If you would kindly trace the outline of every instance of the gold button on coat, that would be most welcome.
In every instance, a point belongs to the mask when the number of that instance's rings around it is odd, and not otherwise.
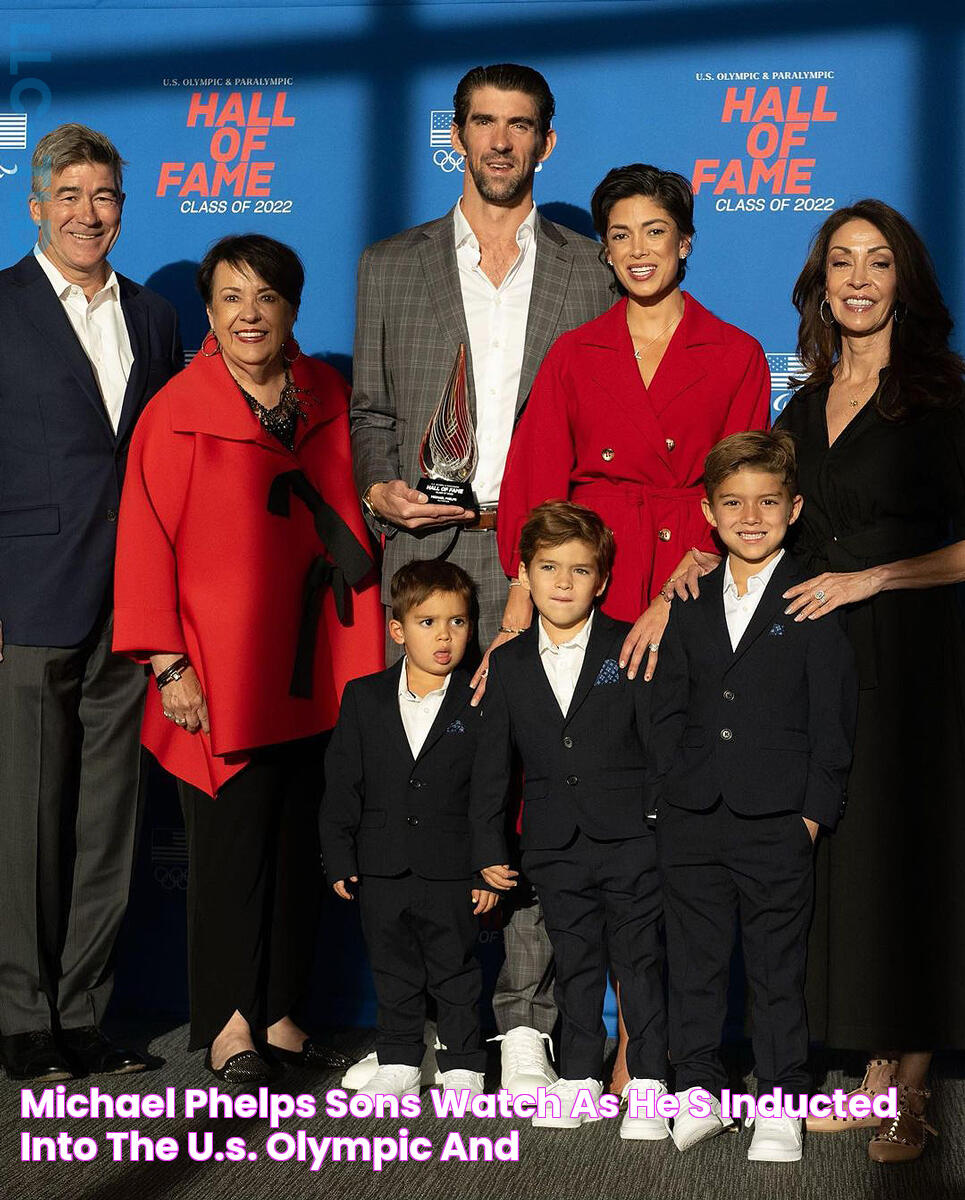
[[[666,446],[668,451],[673,451],[675,448],[675,440],[672,438],[666,438],[665,440]]]
[[[671,531],[667,528],[660,528],[657,535],[661,541],[668,542],[672,537]]]
[[[611,448],[606,448],[601,451],[601,456],[603,460],[608,462],[612,460],[614,456],[614,450]]]

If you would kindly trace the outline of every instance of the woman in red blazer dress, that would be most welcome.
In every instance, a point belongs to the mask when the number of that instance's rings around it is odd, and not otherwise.
[[[531,508],[549,498],[566,498],[594,509],[614,531],[617,557],[602,607],[612,617],[636,623],[627,643],[637,646],[630,672],[649,648],[646,679],[657,669],[658,646],[670,611],[660,591],[691,568],[708,569],[716,563],[692,552],[718,552],[700,507],[703,460],[715,442],[732,433],[769,425],[770,378],[760,345],[743,331],[720,320],[680,288],[694,232],[692,188],[684,177],[644,164],[613,169],[595,190],[591,205],[595,226],[625,298],[599,317],[561,336],[546,355],[510,448],[500,494],[497,537],[502,565],[510,580],[518,575],[518,536]],[[510,587],[502,627],[514,632],[528,625],[533,613],[524,587]],[[614,1090],[620,1091],[628,1079],[622,1055],[614,1072]],[[503,631],[493,645],[514,635]]]
[[[188,835],[191,1048],[208,1046],[207,1066],[228,1083],[256,1083],[269,1073],[255,1041],[263,1035],[274,1058],[315,1066],[333,1065],[331,1052],[311,1041],[289,1016],[308,976],[320,888],[317,812],[322,786],[323,733],[335,725],[342,688],[349,679],[383,666],[382,609],[352,477],[347,417],[347,385],[331,367],[300,355],[290,336],[302,288],[302,266],[291,249],[260,235],[226,238],[211,248],[198,273],[212,328],[199,355],[152,400],[134,432],[121,507],[116,565],[114,649],[151,663],[159,686],[149,689],[141,740],[177,781]]]

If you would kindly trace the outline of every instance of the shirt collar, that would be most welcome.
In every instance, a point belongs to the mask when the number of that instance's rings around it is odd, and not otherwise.
[[[35,243],[33,250],[34,255],[51,284],[58,297],[63,300],[72,287],[78,286],[67,280],[59,270],[40,248],[39,243]],[[118,298],[119,286],[116,273],[106,264],[109,273],[105,283],[95,295],[94,300],[106,292],[111,292],[114,299]]]
[[[461,210],[461,198],[456,203],[453,210],[454,232],[455,246],[457,250],[467,244],[478,250],[478,239]],[[534,242],[537,234],[537,210],[534,204],[526,217],[521,223],[516,232],[516,243],[522,247],[531,238]]]
[[[554,643],[546,632],[541,618],[538,618],[538,628],[539,650],[540,656],[546,652],[558,653],[566,649],[579,649],[585,651],[587,647],[592,626],[595,609],[591,609],[590,615],[586,623],[577,635],[571,639],[558,645]]]
[[[406,664],[408,658],[403,658],[398,691],[399,698],[413,703],[443,696],[446,692],[452,677],[451,673],[445,676],[441,687],[421,697],[415,695],[408,686]]]
[[[748,577],[746,594],[759,591],[766,587],[785,551],[782,547],[776,556],[760,571]],[[731,570],[729,554],[726,560],[723,581],[723,594],[738,597],[738,592]]]

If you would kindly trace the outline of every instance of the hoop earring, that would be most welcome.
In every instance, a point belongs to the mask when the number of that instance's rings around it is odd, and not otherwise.
[[[898,325],[903,321],[907,311],[907,306],[900,301],[896,301],[893,311],[893,319],[895,324]],[[899,304],[902,307],[899,309]]]
[[[301,355],[301,350],[298,342],[291,333],[282,345],[282,355],[287,365],[291,366]],[[289,349],[292,345],[294,348],[293,352]]]
[[[213,329],[209,329],[202,342],[200,349],[200,353],[207,358],[213,357],[221,353],[221,347],[216,334],[214,333]],[[215,348],[211,350],[206,349],[209,338],[214,338]]]
[[[827,298],[824,298],[819,307],[819,315],[822,322],[826,327],[831,328],[835,323]],[[830,319],[826,319],[824,309],[827,306]]]

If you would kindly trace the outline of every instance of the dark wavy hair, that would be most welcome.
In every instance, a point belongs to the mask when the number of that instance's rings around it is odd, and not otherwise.
[[[965,400],[965,361],[948,346],[953,322],[940,291],[928,250],[908,219],[880,200],[867,198],[836,212],[826,220],[812,240],[809,255],[793,289],[793,302],[799,313],[798,352],[808,375],[790,382],[812,388],[829,385],[841,351],[841,333],[836,321],[828,327],[821,318],[821,305],[825,295],[828,251],[833,235],[847,222],[861,218],[879,229],[895,257],[897,292],[890,350],[890,367],[875,398],[875,407],[886,419],[901,420],[920,408],[953,407]]]
[[[635,163],[611,169],[594,190],[591,200],[591,212],[594,228],[605,243],[610,213],[617,202],[637,195],[654,199],[668,213],[682,235],[693,238],[695,231],[693,216],[694,200],[692,188],[688,180],[680,174],[643,163]],[[685,278],[687,259],[679,259],[677,283]]]
[[[545,143],[546,136],[550,129],[555,111],[555,99],[544,76],[536,70],[522,64],[502,63],[475,67],[468,71],[458,83],[453,99],[454,113],[453,121],[462,137],[468,117],[473,91],[483,87],[493,87],[502,91],[519,91],[529,96],[533,101],[537,110],[538,134],[541,143]]]

